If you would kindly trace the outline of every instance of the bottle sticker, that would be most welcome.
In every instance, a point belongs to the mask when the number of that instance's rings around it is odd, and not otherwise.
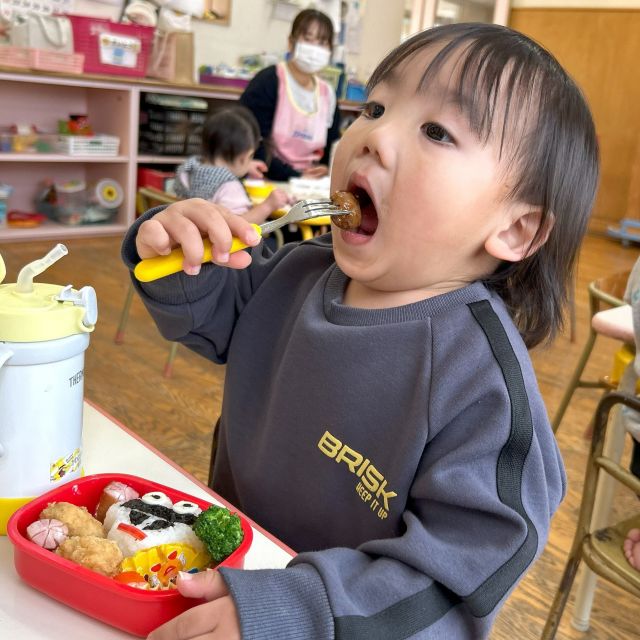
[[[81,453],[80,448],[76,448],[74,451],[65,457],[59,459],[50,465],[50,482],[57,482],[61,480],[70,473],[79,470],[81,459]]]

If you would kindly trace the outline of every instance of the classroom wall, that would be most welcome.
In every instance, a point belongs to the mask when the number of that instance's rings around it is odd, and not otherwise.
[[[273,6],[271,2],[252,0],[233,0],[232,4],[231,25],[221,26],[197,20],[193,21],[196,44],[196,67],[202,64],[217,64],[221,62],[234,65],[240,55],[264,51],[283,54],[286,50],[288,37],[290,30],[290,22],[272,18]],[[354,68],[362,79],[366,79],[383,55],[399,43],[402,23],[403,2],[383,0],[367,0],[365,13],[362,24],[361,52],[347,56],[347,65]]]

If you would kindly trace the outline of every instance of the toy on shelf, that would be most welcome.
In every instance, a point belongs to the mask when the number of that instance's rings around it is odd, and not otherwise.
[[[62,120],[58,121],[58,133],[66,135],[81,135],[90,136],[94,135],[91,125],[89,123],[87,115],[75,114],[71,114],[67,120]]]
[[[47,219],[46,216],[40,213],[15,210],[10,210],[7,214],[7,226],[13,228],[34,228],[40,225]]]
[[[65,225],[75,225],[105,223],[111,222],[115,217],[124,199],[124,191],[118,182],[109,178],[98,181],[95,185],[88,187],[84,181],[74,180],[62,183],[48,182],[44,190],[37,199],[36,206],[37,210],[51,219]]]
[[[621,240],[623,246],[629,246],[631,242],[640,242],[640,220],[628,218],[621,219],[618,227],[609,226],[607,230],[607,235]]]
[[[4,184],[0,182],[0,227],[4,226],[6,220],[7,204],[8,199],[14,189],[9,184]]]

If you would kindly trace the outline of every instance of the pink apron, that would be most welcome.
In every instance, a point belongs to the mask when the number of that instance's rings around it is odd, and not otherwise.
[[[283,62],[276,66],[278,81],[278,97],[271,134],[274,155],[297,170],[304,170],[322,158],[327,140],[329,97],[330,85],[315,76],[315,95],[316,110],[312,112],[302,111],[294,102],[289,86],[289,77]]]

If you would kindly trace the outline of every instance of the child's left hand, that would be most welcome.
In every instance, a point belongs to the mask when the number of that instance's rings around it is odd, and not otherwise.
[[[210,602],[192,608],[166,623],[154,631],[148,636],[148,640],[187,640],[191,638],[197,638],[201,640],[240,640],[241,636],[239,620],[234,602],[228,591],[226,584],[219,572],[214,570],[208,570],[196,574],[180,573],[177,582],[178,589],[183,596],[195,598],[204,598]]]

